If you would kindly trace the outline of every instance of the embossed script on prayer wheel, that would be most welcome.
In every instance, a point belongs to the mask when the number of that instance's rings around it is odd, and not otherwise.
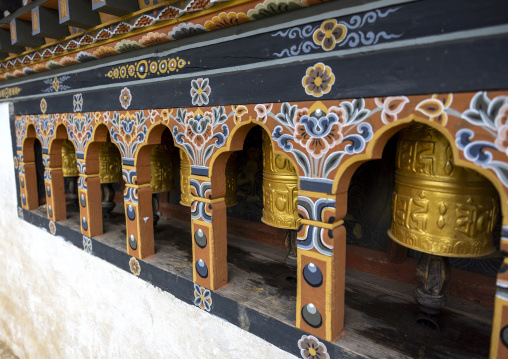
[[[262,222],[275,227],[289,229],[298,229],[301,220],[298,215],[297,205],[298,195],[297,191],[298,185],[298,176],[295,169],[287,158],[281,155],[275,154],[272,149],[271,140],[263,131],[263,215],[261,219]]]
[[[72,143],[68,140],[64,140],[62,144],[62,150],[61,148],[62,158],[62,169],[64,177],[75,177],[79,176],[79,172],[77,168],[77,161],[74,147]]]
[[[397,145],[396,162],[395,187],[392,199],[392,223],[388,235],[396,242],[409,248],[432,254],[450,257],[478,257],[487,255],[493,252],[492,235],[498,212],[498,199],[496,190],[486,179],[476,172],[462,167],[455,166],[450,145],[444,136],[430,127],[422,125],[414,125],[402,132]]]
[[[180,152],[180,179],[181,199],[180,203],[184,206],[191,206],[193,200],[191,194],[189,176],[190,178],[191,170],[190,163],[187,156],[184,151],[185,150],[180,149],[179,154]]]
[[[111,183],[118,182],[122,181],[122,162],[121,155],[118,149],[111,141],[108,134],[107,142],[102,144],[99,153],[99,165],[100,163],[99,171],[100,183]]]
[[[165,145],[161,144],[153,147],[151,151],[150,163],[151,171],[151,180],[150,185],[153,193],[167,192],[174,189],[173,182],[174,184],[174,175],[172,159],[172,154]]]

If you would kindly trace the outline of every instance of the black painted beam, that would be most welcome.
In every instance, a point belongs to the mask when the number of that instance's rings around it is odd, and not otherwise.
[[[55,10],[39,6],[36,6],[32,11],[32,35],[40,37],[45,37],[57,39],[65,37],[69,35],[69,30],[67,26],[59,24],[59,14],[57,10]]]
[[[0,0],[0,11],[8,11],[11,13],[15,12],[17,10],[23,6],[22,1],[20,0]]]
[[[92,6],[93,10],[117,16],[123,16],[128,14],[139,10],[139,5],[137,0],[92,0]]]
[[[23,18],[23,15],[29,13],[34,7],[39,6],[49,1],[50,0],[32,0],[31,2],[26,5],[22,6],[15,11],[10,13],[10,14],[2,19],[0,19],[0,24],[9,24],[12,19],[19,18]],[[5,1],[9,1],[11,0],[7,0]],[[14,0],[14,2],[16,1],[18,0]]]
[[[68,26],[74,26],[80,28],[85,29],[99,25],[101,22],[99,14],[93,10],[91,5],[90,0],[58,0],[59,12],[59,23]]]
[[[18,45],[30,47],[37,47],[41,46],[45,44],[45,40],[43,38],[32,36],[32,27],[31,22],[19,19],[14,19],[10,21],[11,41],[12,45]]]
[[[14,53],[18,54],[24,52],[25,48],[21,46],[17,46],[12,44],[11,42],[10,33],[9,31],[4,29],[0,29],[0,54],[5,54]]]

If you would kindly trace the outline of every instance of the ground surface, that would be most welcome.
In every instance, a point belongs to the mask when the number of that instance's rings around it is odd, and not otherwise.
[[[0,358],[3,359],[18,359],[18,358],[13,352],[9,346],[4,342],[0,340]]]

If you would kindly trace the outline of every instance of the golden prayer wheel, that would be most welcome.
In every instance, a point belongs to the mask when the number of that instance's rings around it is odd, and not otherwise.
[[[236,153],[233,153],[229,158],[226,167],[225,171],[226,177],[226,184],[225,201],[226,207],[236,206],[237,202],[237,178],[238,174]]]
[[[61,150],[62,156],[62,169],[64,177],[75,177],[79,176],[79,172],[77,168],[77,160],[74,147],[71,141],[67,140],[63,141]]]
[[[187,206],[191,206],[193,200],[192,197],[190,187],[190,181],[191,169],[189,160],[184,150],[180,149],[179,154],[180,152],[180,177],[181,199],[180,204]]]
[[[187,206],[191,206],[193,199],[191,194],[190,185],[191,166],[187,156],[184,151],[185,150],[180,149],[180,179],[181,199],[180,204]],[[232,154],[228,160],[225,171],[226,173],[226,186],[225,201],[226,207],[237,205],[236,189],[237,191],[237,167],[235,154]]]
[[[403,131],[398,140],[396,156],[395,186],[392,198],[393,203],[391,228],[387,233],[394,241],[406,247],[434,255],[449,257],[481,257],[494,252],[492,234],[498,211],[498,197],[495,189],[488,180],[475,171],[455,166],[451,146],[443,135],[433,128],[419,124],[415,124]]]
[[[287,229],[298,229],[301,221],[298,215],[297,203],[298,199],[298,176],[295,169],[289,160],[283,155],[274,154],[272,147],[271,140],[263,130],[263,215],[261,219],[262,222],[275,227]]]
[[[167,145],[160,144],[153,147],[151,151],[150,161],[151,173],[151,181],[150,185],[153,193],[167,192],[174,189],[174,185],[173,156]]]
[[[99,175],[101,184],[107,183],[122,182],[122,160],[120,152],[116,146],[111,141],[109,135],[108,136],[107,141],[101,145],[99,153]]]

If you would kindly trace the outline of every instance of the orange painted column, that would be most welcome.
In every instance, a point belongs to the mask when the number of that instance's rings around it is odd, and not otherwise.
[[[497,288],[495,300],[494,311],[491,340],[490,358],[508,358],[508,259],[506,256],[498,273],[497,280]],[[508,253],[508,226],[504,225],[501,240],[501,250],[504,254]]]
[[[325,340],[333,341],[338,338],[343,329],[344,323],[345,263],[346,239],[346,232],[342,220],[336,220],[335,201],[331,195],[301,191],[298,200],[298,208],[302,223],[298,231],[297,240],[297,293],[296,326],[301,329]]]
[[[21,202],[22,208],[28,210],[37,209],[39,204],[38,201],[37,178],[36,171],[35,162],[23,162],[23,151],[17,151],[18,156],[19,160],[19,174],[20,192]]]
[[[193,282],[208,289],[215,290],[226,284],[228,280],[227,265],[227,225],[226,206],[224,197],[212,199],[210,179],[206,177],[191,175],[190,181],[193,200],[191,207],[191,222],[193,250]]]
[[[44,177],[47,208],[47,218],[56,222],[67,219],[66,209],[65,188],[62,167],[51,167],[50,155],[44,154],[43,157],[43,161],[45,168]],[[62,165],[60,163],[56,165]]]
[[[98,173],[92,174],[87,173],[85,161],[82,159],[78,159],[77,164],[80,174],[78,180],[78,197],[80,212],[80,221],[81,233],[87,237],[91,237],[101,235],[103,232],[100,179]]]
[[[124,202],[127,227],[126,232],[127,250],[128,254],[140,259],[153,255],[155,253],[154,248],[153,214],[152,201],[152,192],[149,184],[139,185],[126,184],[124,191]]]
[[[126,224],[126,239],[127,253],[139,259],[147,258],[155,253],[154,240],[152,193],[150,186],[151,173],[150,170],[150,163],[135,167],[123,165],[122,170],[125,183],[124,196],[124,201]]]

